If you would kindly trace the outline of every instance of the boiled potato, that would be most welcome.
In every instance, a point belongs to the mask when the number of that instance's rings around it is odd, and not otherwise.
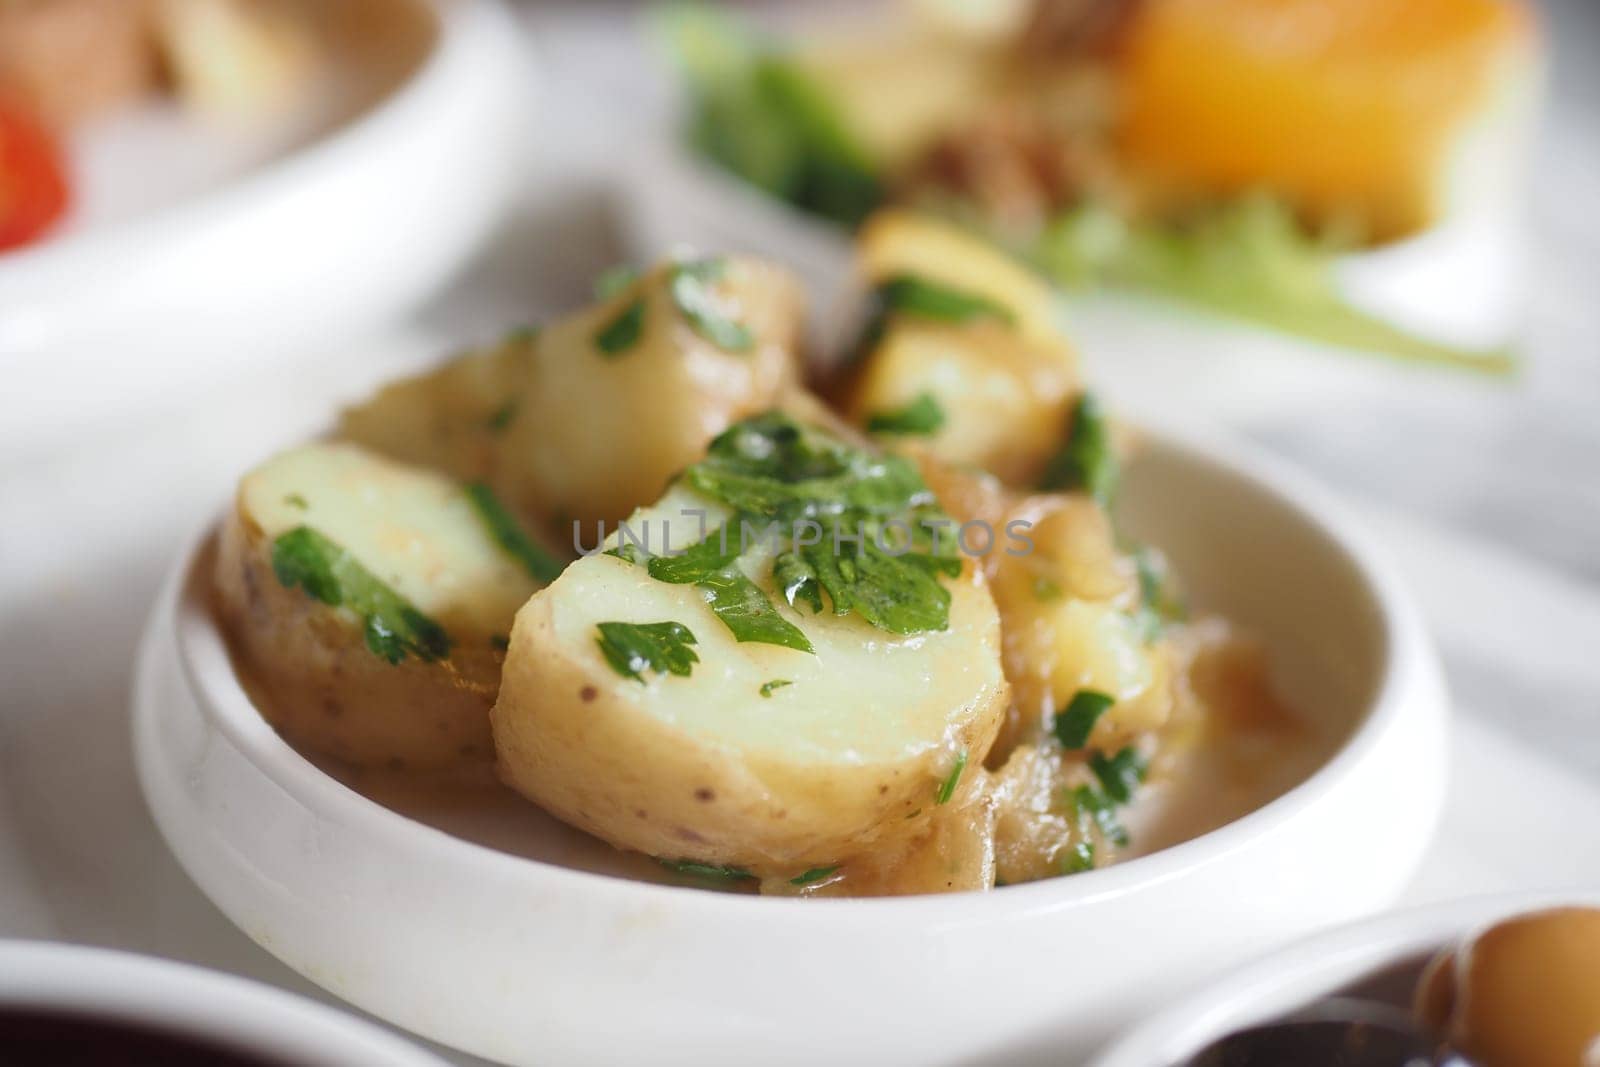
[[[1019,523],[1030,547],[1024,551],[991,555],[992,590],[1003,620],[1005,666],[1014,691],[1016,713],[1001,749],[1051,730],[1057,712],[1065,709],[1079,690],[1093,690],[1116,700],[1098,719],[1087,747],[1112,752],[1141,734],[1164,726],[1172,706],[1171,667],[1166,649],[1150,641],[1136,614],[1141,599],[1136,564],[1118,550],[1110,518],[1091,498],[1080,494],[1047,494],[1025,500],[1008,515],[1006,524]]]
[[[989,470],[1009,484],[1035,483],[1059,444],[1076,388],[1076,375],[1068,351],[1027,339],[1009,325],[988,320],[956,325],[908,320],[894,322],[868,357],[845,401],[847,413],[857,425],[868,427],[929,402],[939,413],[935,429],[902,436],[905,441],[925,445],[931,455],[946,462]]]
[[[660,495],[670,476],[698,458],[711,438],[735,420],[770,407],[797,378],[796,349],[802,317],[800,289],[788,272],[754,259],[728,258],[659,265],[609,298],[525,337],[382,392],[372,402],[347,414],[341,432],[346,437],[465,479],[486,479],[515,513],[538,522],[565,544],[582,537],[592,544],[598,522],[614,523]]]
[[[737,640],[703,587],[657,580],[645,558],[600,554],[581,559],[519,611],[492,722],[502,778],[548,811],[614,844],[663,858],[732,867],[762,877],[787,877],[928,832],[930,813],[944,803],[965,803],[986,753],[1007,706],[1007,688],[1000,665],[998,619],[979,567],[965,560],[958,576],[936,580],[948,594],[947,626],[910,633],[891,632],[867,622],[864,608],[845,614],[792,609],[775,587],[773,541],[755,537],[733,566],[751,582],[739,610],[763,598],[813,649]],[[693,486],[699,466],[655,505],[628,518],[634,541],[648,531],[653,554],[682,550],[720,527],[731,509]],[[614,623],[683,629],[677,663],[626,675],[608,653],[604,625]],[[758,436],[739,461],[760,465],[777,438]],[[747,421],[713,444],[713,453],[748,430]]]
[[[875,287],[878,317],[855,360],[832,390],[844,411],[858,424],[952,464],[983,468],[1012,484],[1035,484],[1060,444],[1079,382],[1075,353],[1056,326],[1050,289],[1043,281],[986,242],[949,225],[907,213],[884,212],[867,223],[859,243],[860,268],[866,282]]]
[[[218,611],[238,662],[264,716],[293,744],[357,765],[436,769],[486,762],[493,751],[487,713],[496,695],[503,648],[514,614],[539,585],[491,533],[482,514],[461,487],[440,475],[401,465],[349,444],[311,444],[280,454],[243,478],[220,537],[215,576]]]
[[[428,467],[466,481],[491,481],[504,460],[503,436],[516,412],[517,400],[531,375],[537,336],[530,330],[512,332],[496,346],[458,356],[432,372],[396,382],[379,391],[371,400],[343,412],[337,436],[407,463]]]

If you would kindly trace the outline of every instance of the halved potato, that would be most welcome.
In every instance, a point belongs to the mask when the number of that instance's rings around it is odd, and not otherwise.
[[[938,413],[937,426],[927,432],[903,436],[903,441],[924,444],[933,456],[948,463],[974,466],[991,472],[1009,484],[1034,484],[1060,443],[1077,386],[1077,378],[1069,350],[1027,339],[1009,325],[992,321],[952,324],[908,320],[892,322],[880,343],[867,356],[845,401],[848,415],[857,425],[870,428],[918,404],[932,404]]]
[[[539,585],[493,536],[481,513],[460,485],[431,472],[403,466],[351,445],[325,443],[293,448],[245,476],[221,533],[215,576],[217,608],[240,668],[264,715],[291,743],[353,764],[435,769],[487,761],[493,750],[488,721],[513,615]]]
[[[741,417],[766,409],[797,379],[796,349],[802,317],[802,295],[790,274],[759,260],[730,258],[659,265],[614,295],[540,330],[512,338],[494,350],[458,360],[431,374],[394,385],[345,415],[340,434],[408,461],[423,463],[463,479],[488,481],[516,513],[536,521],[565,544],[575,540],[574,522],[592,544],[598,522],[614,523],[659,496],[671,476],[701,456],[709,439]]]
[[[790,877],[929,830],[931,811],[966,799],[980,765],[1004,714],[1008,691],[1000,664],[998,618],[978,566],[966,559],[958,576],[937,579],[949,595],[947,626],[913,633],[890,633],[853,614],[796,610],[774,587],[772,539],[752,536],[735,566],[813,650],[737,640],[701,586],[659,581],[639,553],[635,563],[607,553],[581,559],[519,611],[492,722],[501,775],[513,787],[568,822],[616,844],[663,858],[732,867],[763,877]],[[693,472],[657,504],[628,518],[633,540],[649,532],[651,553],[677,552],[720,527],[730,509],[691,488]],[[678,673],[657,673],[635,660],[637,678],[620,672],[600,640],[609,623],[679,626]],[[764,459],[763,447],[751,447],[748,457]]]

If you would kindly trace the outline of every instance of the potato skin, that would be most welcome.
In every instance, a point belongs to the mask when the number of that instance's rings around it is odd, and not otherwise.
[[[740,868],[763,877],[790,877],[807,868],[859,855],[892,838],[925,833],[938,786],[949,774],[955,752],[965,749],[975,772],[998,730],[1010,696],[1002,678],[975,690],[971,704],[951,713],[946,740],[909,758],[878,763],[817,761],[801,764],[697,739],[623,696],[623,687],[638,684],[615,674],[593,650],[569,645],[558,639],[548,591],[532,598],[517,616],[498,700],[491,715],[501,779],[556,816],[615,845],[666,859],[685,859]],[[978,570],[970,564],[951,592],[981,599],[971,612],[981,620],[971,638],[992,649],[998,646],[998,621]],[[956,803],[967,796],[978,776],[964,773],[956,791]],[[752,713],[760,709],[752,692]]]
[[[497,689],[501,653],[490,647],[457,647],[446,661],[424,662],[412,657],[392,665],[367,648],[360,625],[346,612],[279,583],[271,562],[272,540],[236,507],[222,526],[217,548],[213,601],[242,679],[264,718],[293,745],[355,765],[426,771],[454,771],[487,766],[494,750],[487,717]]]

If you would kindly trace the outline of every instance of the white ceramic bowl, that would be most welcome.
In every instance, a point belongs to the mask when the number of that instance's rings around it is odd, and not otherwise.
[[[1121,510],[1125,529],[1167,549],[1198,605],[1240,619],[1267,639],[1281,693],[1336,739],[1333,757],[1300,786],[1237,822],[1184,844],[1106,870],[983,893],[885,899],[783,899],[724,894],[618,878],[560,834],[494,849],[505,829],[454,816],[427,827],[351,791],[304,760],[269,728],[240,689],[205,601],[205,532],[173,569],[145,636],[135,688],[135,749],[142,784],[157,821],[182,865],[224,912],[264,947],[329,990],[386,1019],[448,1044],[505,1062],[703,1062],[708,1048],[721,1060],[809,1063],[840,1055],[861,1062],[946,1062],[1037,1048],[1057,1062],[1087,1053],[1128,1020],[1205,972],[1321,926],[1369,913],[1393,901],[1410,877],[1439,813],[1445,764],[1445,697],[1437,660],[1410,600],[1387,567],[1294,472],[1220,444],[1155,435],[1126,473]],[[510,813],[531,826],[549,818],[521,803]]]
[[[130,1024],[232,1050],[250,1053],[264,1061],[307,1067],[348,1067],[353,1064],[382,1064],[386,1067],[445,1067],[439,1059],[379,1027],[284,991],[192,966],[115,951],[41,942],[0,941],[0,1009],[24,1009]]]
[[[1176,396],[1186,410],[1217,418],[1262,420],[1416,388],[1471,399],[1497,388],[1498,381],[1333,348],[1135,293],[1070,293],[1063,300],[1070,336],[1084,356],[1088,377],[1120,403],[1154,409]],[[646,263],[677,247],[736,250],[767,256],[795,268],[814,297],[812,329],[829,343],[844,341],[855,300],[854,252],[844,229],[793,208],[667,140],[647,146],[639,163],[622,172],[619,205],[632,255]],[[1383,248],[1345,256],[1336,265],[1337,285],[1351,305],[1429,340],[1487,350],[1515,343],[1526,309],[1524,232],[1511,197],[1485,195],[1433,230]]]
[[[1229,1033],[1278,1018],[1387,970],[1431,955],[1434,951],[1467,937],[1504,917],[1567,904],[1600,905],[1600,892],[1590,891],[1524,893],[1472,898],[1399,911],[1305,939],[1206,984],[1205,989],[1178,1001],[1127,1033],[1092,1061],[1091,1067],[1174,1067]]]
[[[376,98],[354,117],[331,120],[302,147],[189,199],[123,218],[78,226],[35,247],[0,256],[0,368],[8,384],[0,393],[0,449],[58,439],[109,415],[142,409],[276,355],[335,342],[412,307],[444,282],[482,240],[507,204],[525,131],[520,121],[528,73],[516,26],[495,0],[359,0],[406,29],[401,46],[368,42],[372,56],[339,56],[340,76]],[[133,146],[113,154],[110,181],[138,182],[161,161]]]

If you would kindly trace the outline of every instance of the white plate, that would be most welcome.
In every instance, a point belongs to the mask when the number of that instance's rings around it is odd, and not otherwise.
[[[1461,900],[1388,914],[1298,942],[1215,980],[1131,1030],[1092,1061],[1091,1067],[1174,1067],[1229,1033],[1278,1018],[1398,965],[1425,957],[1503,918],[1535,910],[1570,904],[1600,906],[1600,892],[1592,888],[1579,891],[1527,893]]]
[[[119,1022],[155,1032],[189,1037],[212,1046],[298,1067],[346,1067],[353,1064],[382,1064],[386,1067],[443,1067],[441,1061],[380,1028],[274,988],[192,966],[101,949],[23,941],[0,941],[0,1008],[31,1010],[80,1018]]]
[[[410,308],[446,280],[490,229],[508,198],[518,156],[525,61],[515,25],[492,0],[343,0],[367,7],[390,28],[339,55],[317,109],[273,129],[229,134],[152,103],[86,131],[76,147],[82,205],[61,234],[0,258],[0,368],[8,384],[0,393],[0,450],[75,434],[97,418],[153,405],[279,353],[330,342]]]
[[[1337,752],[1300,787],[1219,831],[1111,869],[987,893],[872,900],[791,900],[718,894],[591,873],[597,865],[622,873],[627,861],[602,849],[599,860],[532,807],[520,808],[527,832],[508,845],[503,813],[440,812],[426,827],[343,787],[289,748],[261,719],[238,684],[205,603],[204,540],[178,563],[159,602],[144,644],[135,695],[135,749],[145,795],[176,856],[203,890],[252,938],[322,986],[387,1019],[451,1045],[508,1062],[702,1061],[708,1025],[715,1028],[719,1056],[768,1062],[812,1062],[842,1048],[861,1059],[948,1061],[1047,1036],[1058,1055],[1081,1054],[1150,1000],[1217,965],[1320,925],[1371,912],[1392,901],[1410,878],[1437,816],[1444,783],[1444,696],[1435,656],[1404,590],[1311,487],[1277,465],[1218,446],[1154,436],[1127,474],[1121,515],[1128,530],[1167,549],[1199,604],[1241,620],[1268,640],[1281,690]],[[1058,972],[1062,982],[1018,980]]]

